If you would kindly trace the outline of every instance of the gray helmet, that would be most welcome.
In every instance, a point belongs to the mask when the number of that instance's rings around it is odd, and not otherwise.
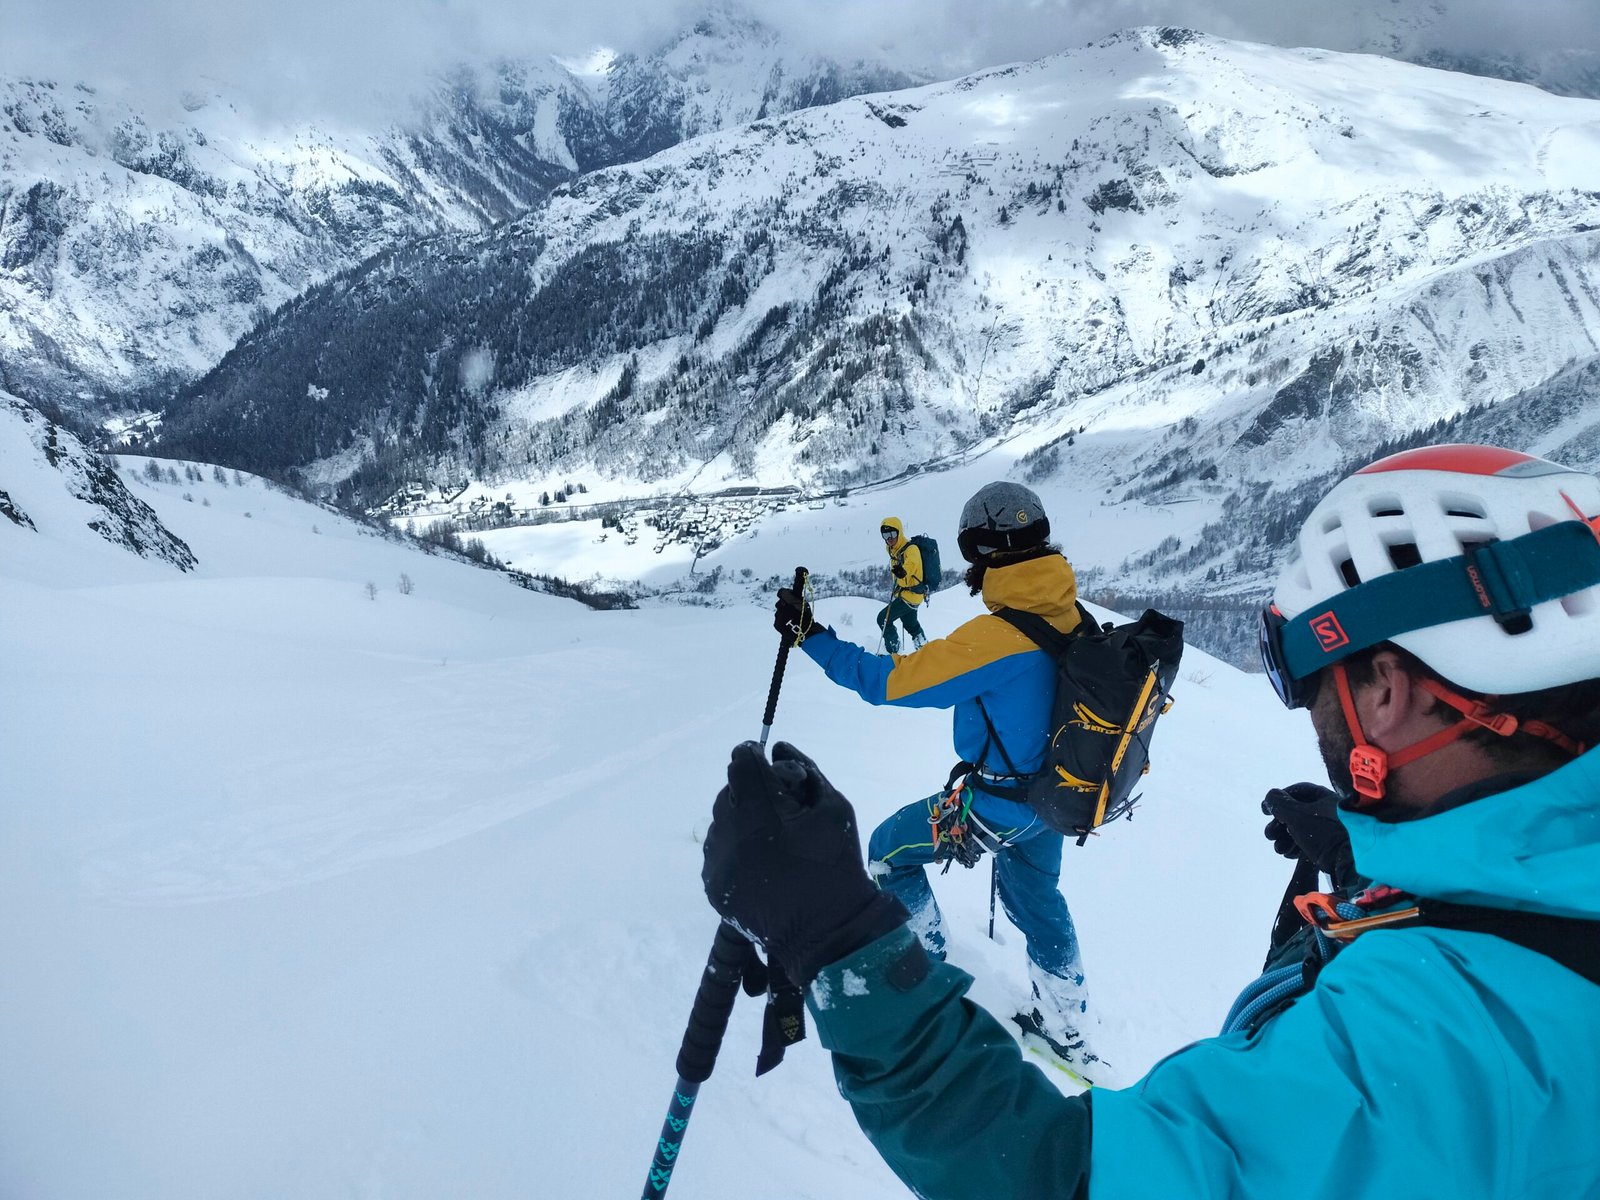
[[[1021,485],[1005,481],[997,481],[986,485],[969,499],[962,510],[958,543],[965,560],[973,564],[994,553],[1010,553],[1034,548],[1044,544],[1049,539],[1050,527],[1041,502],[1034,492]]]

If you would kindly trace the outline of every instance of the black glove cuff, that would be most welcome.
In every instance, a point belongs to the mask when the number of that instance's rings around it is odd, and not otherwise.
[[[909,919],[907,911],[898,899],[874,888],[865,905],[853,917],[802,946],[770,946],[791,980],[807,988],[823,968],[845,958],[891,932]]]

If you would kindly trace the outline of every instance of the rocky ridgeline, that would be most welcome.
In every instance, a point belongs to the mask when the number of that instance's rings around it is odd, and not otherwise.
[[[87,526],[105,540],[145,558],[165,561],[183,571],[193,570],[198,561],[188,545],[166,528],[151,508],[128,491],[110,462],[84,445],[76,436],[29,404],[9,396],[0,396],[0,421],[19,423],[40,457],[59,474],[67,494],[87,508],[79,511]],[[0,490],[0,513],[25,528],[43,531]]]

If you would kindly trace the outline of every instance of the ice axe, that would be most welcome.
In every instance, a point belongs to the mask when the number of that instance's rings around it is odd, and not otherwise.
[[[740,986],[753,996],[766,989],[769,996],[757,1073],[761,1075],[781,1061],[785,1047],[804,1036],[802,991],[787,980],[776,966],[763,965],[752,941],[726,921],[719,926],[699,985],[676,1062],[678,1076],[641,1199],[659,1200],[667,1191],[700,1086],[711,1076]],[[763,716],[759,742],[764,752],[771,730],[791,643],[786,635],[781,640]],[[797,594],[804,595],[809,573],[802,567],[796,569],[793,586]]]

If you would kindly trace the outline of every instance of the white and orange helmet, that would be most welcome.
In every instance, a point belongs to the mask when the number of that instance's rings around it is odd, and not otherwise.
[[[1403,452],[1364,467],[1335,486],[1308,515],[1274,591],[1276,618],[1263,624],[1263,652],[1275,634],[1278,659],[1267,664],[1292,684],[1349,655],[1384,641],[1395,643],[1460,687],[1491,695],[1524,693],[1600,677],[1600,478],[1517,451],[1453,443]]]
[[[1261,624],[1261,651],[1266,670],[1282,701],[1291,708],[1310,704],[1323,668],[1330,668],[1352,743],[1349,765],[1353,790],[1368,801],[1382,800],[1389,772],[1434,753],[1478,727],[1508,737],[1519,732],[1547,740],[1573,756],[1586,748],[1543,720],[1518,718],[1497,708],[1497,698],[1600,678],[1600,479],[1523,453],[1476,445],[1446,445],[1404,452],[1373,463],[1336,485],[1309,514]],[[1424,677],[1419,686],[1459,714],[1458,721],[1408,746],[1385,750],[1366,741],[1343,659],[1386,642],[1409,651],[1448,683]],[[1455,687],[1482,694],[1482,699],[1462,696]]]

